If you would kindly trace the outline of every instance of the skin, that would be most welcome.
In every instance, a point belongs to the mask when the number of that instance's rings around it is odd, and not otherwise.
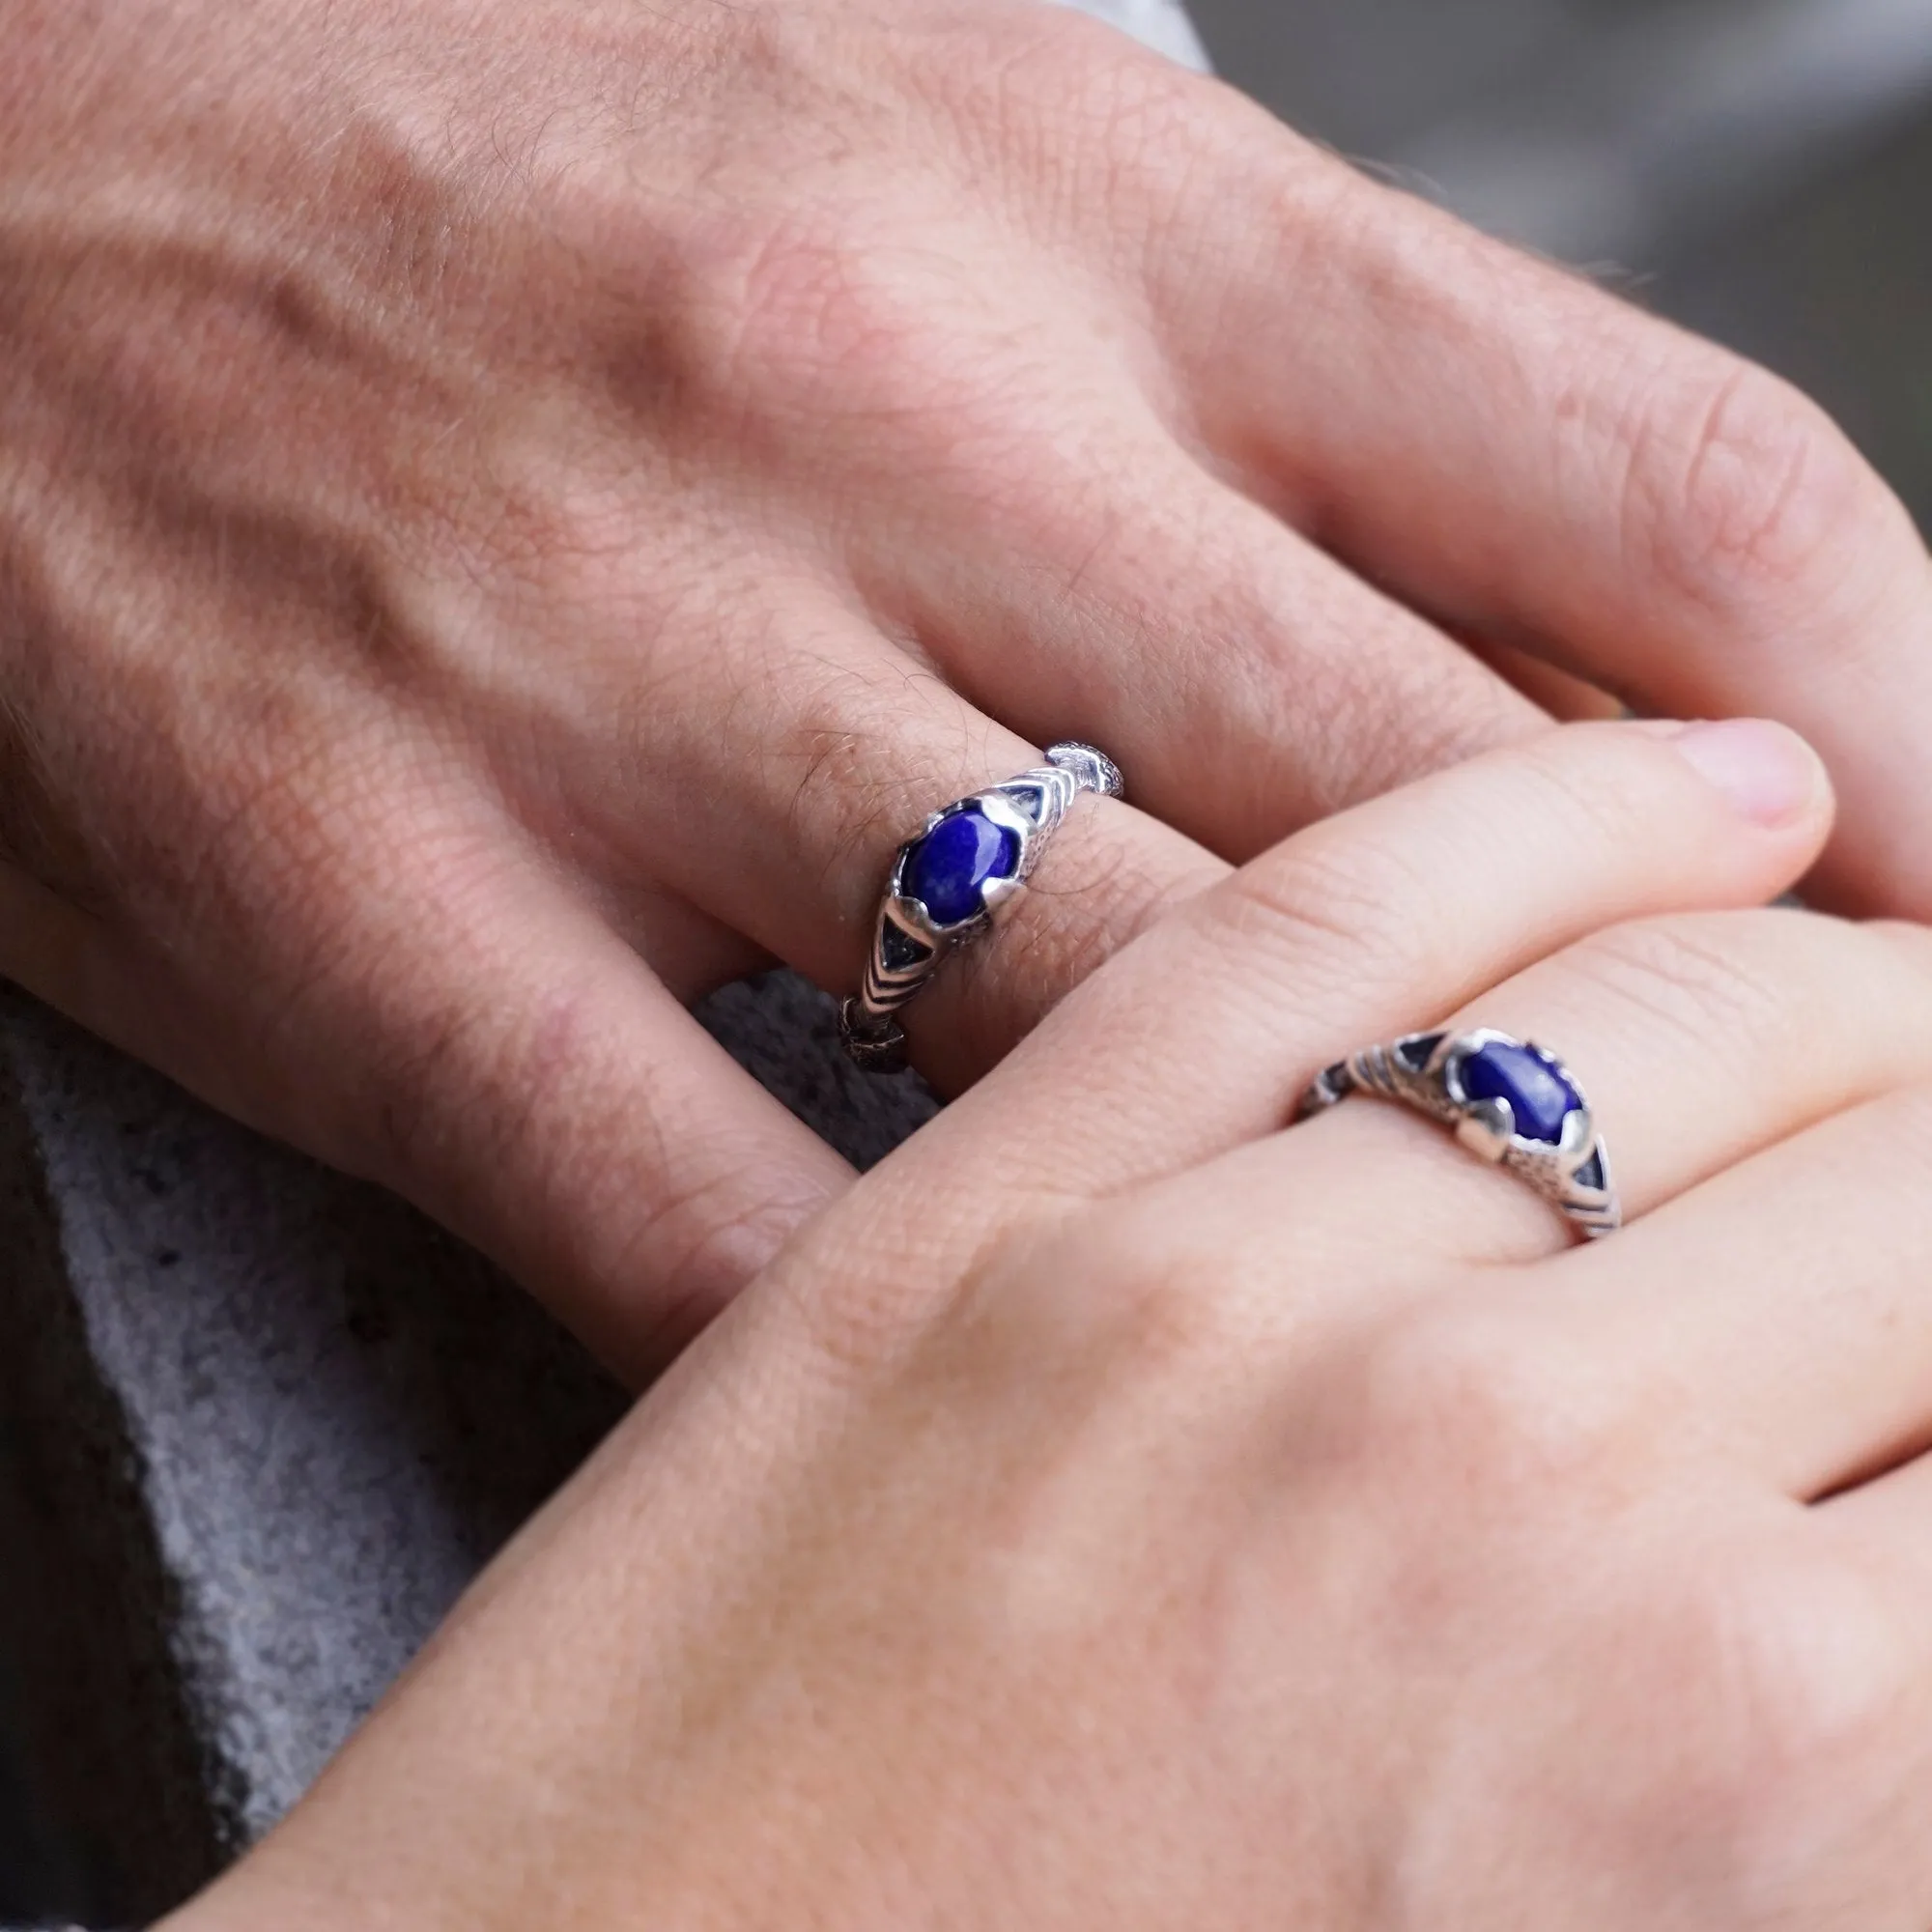
[[[1124,949],[972,1095],[830,1211],[690,1352],[586,1471],[487,1576],[410,1677],[280,1832],[165,1932],[581,1928],[1264,1928],[1377,1932],[1559,1926],[1591,1932],[1919,1932],[1932,1918],[1932,1639],[1928,1639],[1932,1208],[1932,941],[1920,930],[1747,908],[1798,875],[1826,834],[1830,797],[1804,748],[1769,726],[1670,736],[1633,726],[1582,726],[1430,781],[1289,841]],[[1562,1041],[1620,1158],[1632,1227],[1580,1250],[1547,1206],[1408,1113],[1364,1100],[1283,1133],[1294,1094],[1326,1059],[1430,1012]]]
[[[1854,910],[1932,915],[1932,823],[1918,748],[1932,700],[1926,557],[1902,510],[1819,412],[1772,379],[1357,174],[1238,99],[1062,10],[987,1],[264,0],[0,0],[0,970],[250,1122],[400,1190],[498,1257],[625,1371],[641,1378],[851,1179],[846,1168],[728,1062],[683,1011],[691,998],[776,957],[838,991],[857,983],[889,855],[933,806],[1027,766],[1049,737],[1092,738],[1125,765],[1139,809],[1082,810],[1011,931],[916,1009],[916,1057],[948,1091],[970,1084],[1113,950],[1292,831],[1418,774],[1548,728],[1548,714],[1490,664],[1570,708],[1554,664],[1666,716],[1766,710],[1803,726],[1834,771],[1845,813],[1813,891]]]

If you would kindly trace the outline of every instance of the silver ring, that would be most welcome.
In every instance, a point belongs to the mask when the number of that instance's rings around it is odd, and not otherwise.
[[[840,1036],[854,1062],[869,1072],[892,1072],[904,1065],[905,1033],[895,1015],[921,992],[952,951],[981,936],[1010,913],[1052,836],[1081,792],[1118,799],[1125,795],[1122,774],[1112,760],[1091,746],[1069,742],[1049,748],[1046,764],[935,811],[896,855],[876,924],[870,957],[861,993],[843,1002]]]
[[[1506,1168],[1557,1207],[1585,1237],[1596,1239],[1619,1230],[1623,1216],[1605,1147],[1596,1130],[1592,1112],[1572,1073],[1554,1055],[1500,1032],[1483,1030],[1465,1034],[1421,1033],[1362,1051],[1320,1075],[1296,1110],[1297,1122],[1328,1110],[1359,1092],[1402,1102],[1454,1130],[1462,1144],[1486,1161]]]

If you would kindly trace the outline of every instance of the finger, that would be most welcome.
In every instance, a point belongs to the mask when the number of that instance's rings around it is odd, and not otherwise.
[[[1626,1382],[1670,1392],[1685,1429],[1807,1499],[1893,1466],[1932,1441],[1932,1300],[1924,1292],[1932,1258],[1932,1091],[1920,1084],[1834,1118],[1720,1175],[1599,1248],[1577,1253],[1537,1277],[1550,1296],[1548,1320],[1568,1326],[1579,1351],[1606,1350]]]
[[[243,921],[245,953],[215,983],[304,993],[210,1013],[171,957],[144,949],[10,870],[0,878],[0,969],[93,1031],[147,1058],[225,1111],[295,1138],[321,1157],[398,1190],[522,1278],[617,1372],[640,1382],[758,1270],[795,1228],[850,1183],[850,1169],[728,1060],[602,919],[502,825],[466,806],[384,798],[379,811],[330,814],[334,863],[312,851],[299,877],[311,916]],[[361,967],[316,972],[315,947]]]
[[[899,518],[865,537],[910,572],[893,588],[895,613],[958,692],[1021,733],[1042,741],[1071,735],[1105,745],[1133,775],[1135,802],[1225,858],[1241,863],[1301,826],[1488,749],[1548,727],[1548,717],[1489,667],[1185,457],[1151,414],[1137,431],[1132,411],[1112,394],[1094,400],[1112,426],[1074,444],[1071,459],[1040,452],[1022,485],[992,493],[973,467],[934,478]]]
[[[1932,712],[1932,567],[1904,509],[1824,414],[1772,376],[1350,170],[1286,135],[1234,113],[1218,121],[1186,213],[1203,230],[1175,273],[1155,260],[1156,294],[1205,440],[1263,497],[1298,505],[1332,552],[1454,629],[1533,649],[1664,717],[1770,714],[1802,729],[1826,758],[1841,794],[1841,826],[1817,888],[1849,909],[1932,913],[1932,855],[1919,721]]]
[[[1041,763],[1041,749],[987,716],[888,644],[868,617],[810,580],[771,587],[776,608],[713,631],[706,660],[725,729],[692,732],[682,708],[624,686],[621,660],[608,688],[580,703],[546,764],[564,776],[573,819],[588,827],[601,876],[613,896],[651,879],[831,991],[859,985],[895,851],[942,806]],[[1079,801],[1000,931],[950,963],[904,1014],[916,1063],[943,1087],[959,1089],[1000,1059],[1071,988],[1170,904],[1227,876],[1224,863],[1153,817],[1116,802]],[[644,789],[681,804],[673,812],[639,809]]]
[[[1627,1218],[1640,1217],[1759,1151],[1830,1117],[1932,1073],[1932,951],[1916,928],[1860,928],[1806,913],[1772,910],[1689,916],[1614,926],[1532,968],[1446,1020],[1452,1032],[1490,1026],[1555,1050],[1578,1080],[1609,1150]],[[1271,1167],[1273,1194],[1316,1204],[1345,1185],[1363,1239],[1421,1259],[1516,1263],[1567,1248],[1573,1236],[1559,1215],[1516,1178],[1474,1159],[1438,1127],[1399,1107],[1363,1101],[1309,1123],[1289,1143],[1234,1163],[1227,1187],[1252,1186]]]
[[[1408,1031],[1592,930],[1627,919],[1698,904],[1761,902],[1809,861],[1829,826],[1829,798],[1809,752],[1776,727],[1736,724],[1666,738],[1651,727],[1574,726],[1458,768],[1304,832],[1158,924],[1041,1029],[1000,1078],[946,1115],[871,1192],[876,1237],[922,1257],[921,1272],[947,1279],[1000,1230],[1070,1201],[1094,1200],[1184,1169],[1281,1128],[1307,1081],[1350,1044]]]

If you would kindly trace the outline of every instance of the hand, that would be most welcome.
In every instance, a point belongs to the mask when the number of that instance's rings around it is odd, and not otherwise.
[[[1734,724],[1678,739],[1598,726],[1474,764],[1306,834],[1173,917],[1094,978],[1007,1065],[819,1222],[696,1349],[463,1607],[409,1681],[279,1833],[167,1932],[337,1928],[840,1927],[840,1932],[1563,1927],[1569,1932],[1918,1932],[1932,1918],[1932,1640],[1927,1628],[1932,1252],[1932,939],[1785,911],[1683,914],[1696,901],[1746,903],[1797,873],[1823,834],[1826,800],[1803,750],[1771,729]],[[1274,1130],[1319,1065],[1473,1002],[1461,1016],[1562,1045],[1617,1152],[1634,1226],[1580,1252],[1547,1206],[1411,1115],[1362,1100],[1288,1134]]]
[[[1356,176],[1239,99],[1057,8],[834,0],[600,7],[565,0],[65,6],[6,0],[1,100],[0,678],[6,695],[0,968],[244,1119],[402,1190],[507,1263],[634,1371],[710,1312],[850,1176],[700,1035],[681,1004],[775,954],[837,990],[856,984],[889,854],[932,807],[1027,765],[1049,735],[1089,737],[1122,759],[1143,810],[1090,810],[1060,838],[1015,928],[915,1011],[921,1061],[946,1087],[963,1086],[1122,940],[1302,823],[1548,721],[1452,638],[1526,647],[1666,713],[1768,708],[1803,724],[1832,759],[1849,810],[1819,889],[1849,905],[1932,913],[1932,810],[1920,755],[1932,696],[1924,556],[1901,510],[1818,414],[1770,379]]]

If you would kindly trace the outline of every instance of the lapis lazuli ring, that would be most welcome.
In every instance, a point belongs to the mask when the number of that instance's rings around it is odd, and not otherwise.
[[[1397,1100],[1454,1129],[1463,1144],[1482,1158],[1509,1170],[1556,1206],[1584,1236],[1595,1239],[1617,1231],[1623,1219],[1605,1148],[1597,1132],[1591,1110],[1573,1075],[1555,1056],[1505,1034],[1487,1031],[1418,1034],[1365,1050],[1321,1073],[1300,1104],[1297,1121],[1328,1110],[1357,1092]]]
[[[896,1071],[904,1063],[905,1035],[895,1016],[924,987],[952,951],[983,935],[1011,911],[1054,832],[1082,791],[1118,799],[1125,792],[1122,774],[1113,761],[1091,746],[1067,742],[1048,749],[1045,765],[954,803],[930,816],[921,833],[898,850],[880,911],[863,989],[842,1005],[840,1037],[855,1062],[869,1072]]]

